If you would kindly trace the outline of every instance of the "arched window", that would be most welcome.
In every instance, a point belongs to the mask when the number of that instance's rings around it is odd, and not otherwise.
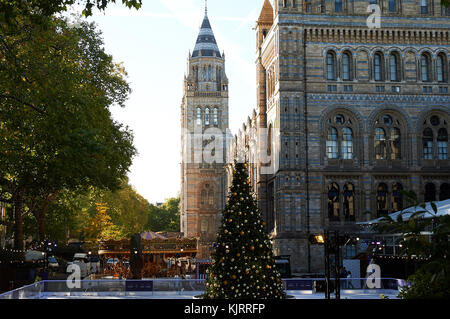
[[[332,221],[339,221],[340,219],[339,204],[340,206],[339,191],[339,187],[340,186],[335,183],[333,183],[329,185],[328,192],[328,211],[329,219]]]
[[[427,202],[432,202],[436,200],[436,188],[434,184],[433,183],[429,183],[425,185],[425,190],[424,201]]]
[[[355,221],[355,195],[354,188],[353,184],[347,182],[344,186],[344,192],[343,209],[346,222],[347,221]]]
[[[424,160],[448,160],[448,142],[449,144],[448,129],[449,129],[448,120],[444,117],[435,114],[430,116],[425,120],[423,124],[424,126],[422,136],[422,151]]]
[[[303,1],[304,11],[307,13],[311,13],[311,8],[312,6],[311,1],[313,0],[305,0]]]
[[[376,196],[377,202],[377,217],[381,217],[387,215],[388,211],[388,198],[387,200],[388,190],[387,185],[383,183],[379,184],[379,185],[377,189],[377,198]]]
[[[373,65],[374,79],[376,81],[383,81],[384,79],[383,75],[384,69],[383,57],[382,53],[378,52],[374,54],[374,67]]]
[[[441,6],[441,15],[444,16],[450,16],[450,7]]]
[[[197,108],[197,125],[201,125],[202,123],[202,112],[201,108]]]
[[[205,125],[210,125],[210,110],[211,109],[207,108],[205,110]]]
[[[338,132],[336,128],[332,127],[328,128],[327,143],[326,147],[327,157],[330,159],[337,159],[338,157]]]
[[[203,81],[207,81],[207,68],[205,65],[203,68]]]
[[[218,86],[219,89],[218,89],[220,92],[220,85],[222,82],[222,70],[221,68],[217,66],[216,69],[216,79]]]
[[[397,5],[396,1],[398,0],[388,0],[388,6],[389,12],[393,13],[397,12]]]
[[[218,108],[214,108],[214,125],[218,125]]]
[[[387,157],[386,136],[385,130],[382,128],[376,128],[375,131],[375,158],[378,160],[386,159]]]
[[[436,63],[437,81],[440,82],[447,82],[447,69],[446,58],[444,54],[439,54],[437,57]]]
[[[345,118],[342,114],[338,114],[334,117],[336,118],[334,119],[336,124],[340,124],[341,125],[345,124]]]
[[[374,146],[375,153],[374,155],[376,160],[402,160],[402,134],[404,127],[402,124],[402,119],[398,115],[394,114],[382,114],[376,119],[375,123],[374,140],[375,141]]]
[[[341,148],[343,159],[353,159],[353,132],[350,128],[347,127],[343,128],[343,135]]]
[[[448,134],[446,129],[445,128],[441,128],[438,132],[437,141],[438,159],[441,160],[447,160],[448,158]]]
[[[327,58],[326,62],[327,68],[327,80],[336,80],[336,73],[337,75],[336,66],[336,56],[334,52],[330,51],[327,54]]]
[[[443,183],[440,188],[440,192],[439,199],[441,201],[445,200],[450,199],[450,184],[446,183]]]
[[[348,52],[344,52],[342,56],[342,79],[347,81],[352,80],[352,61],[351,54]]]
[[[208,67],[208,81],[211,81],[212,79],[212,69],[210,65]]]
[[[402,197],[403,186],[399,183],[395,183],[393,184],[392,193],[392,198],[391,196],[392,204],[392,211],[394,212],[401,211],[403,208],[403,195]]]
[[[327,125],[325,126],[324,137],[325,141],[324,156],[328,159],[336,159],[353,160],[355,152],[355,134],[358,130],[357,125],[357,121],[349,114],[333,112],[326,118],[325,122]],[[330,162],[330,166],[337,163]]]
[[[267,155],[270,157],[272,154],[272,145],[273,133],[272,124],[270,124],[269,127],[268,131],[267,146]]]
[[[214,205],[214,194],[213,190],[209,190],[208,195],[208,205],[211,207],[215,206]]]
[[[343,10],[343,0],[335,0],[335,12],[342,12]]]
[[[423,148],[423,156],[425,160],[433,160],[434,156],[433,151],[433,140],[434,142],[433,132],[431,128],[426,128],[423,132],[422,142]]]
[[[206,190],[202,190],[201,195],[201,205],[206,205],[207,201],[207,194]]]
[[[390,81],[400,81],[399,55],[396,53],[392,53],[389,58],[389,65]]]
[[[420,0],[421,14],[428,14],[429,10],[428,5],[428,0]]]
[[[431,80],[431,61],[430,56],[426,53],[425,53],[421,55],[421,78],[422,82],[430,82]]]
[[[401,159],[401,134],[400,129],[396,128],[392,128],[391,131],[390,143],[391,159],[393,160],[397,160]]]

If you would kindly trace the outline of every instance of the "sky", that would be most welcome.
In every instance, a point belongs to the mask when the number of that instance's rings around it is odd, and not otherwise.
[[[103,33],[106,52],[112,55],[116,63],[122,62],[128,74],[127,80],[131,86],[132,91],[124,109],[114,105],[111,110],[115,120],[128,126],[134,133],[134,142],[139,154],[135,157],[129,175],[130,184],[145,198],[151,203],[162,202],[179,194],[181,177],[181,127],[180,109],[183,93],[183,81],[186,70],[189,51],[193,51],[205,10],[205,0],[144,0],[140,10],[129,9],[121,5],[110,5],[105,12],[97,12],[87,21],[94,21]],[[256,106],[256,36],[254,28],[264,0],[208,0],[208,15],[220,50],[225,52],[227,76],[229,80],[229,120],[232,133],[236,134]]]

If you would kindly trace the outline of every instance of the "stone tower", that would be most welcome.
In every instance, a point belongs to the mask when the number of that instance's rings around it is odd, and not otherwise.
[[[220,53],[206,10],[194,50],[188,57],[187,70],[184,80],[184,93],[181,106],[182,145],[180,222],[181,230],[185,236],[200,238],[197,258],[210,259],[210,253],[221,219],[221,213],[225,205],[226,186],[226,174],[225,170],[226,156],[226,133],[229,125],[228,106],[228,81],[225,71],[225,55]]]

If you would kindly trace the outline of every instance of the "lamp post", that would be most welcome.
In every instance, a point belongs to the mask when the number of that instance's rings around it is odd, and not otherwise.
[[[49,243],[47,239],[45,239],[44,242],[44,250],[45,254],[44,263],[44,271],[47,272],[48,272],[48,245]]]
[[[331,299],[330,292],[331,294],[330,279],[330,263],[329,258],[330,256],[328,240],[329,242],[329,233],[327,230],[324,235],[324,245],[325,265],[325,279],[326,283],[325,288],[325,297],[327,300]]]
[[[340,300],[340,279],[341,247],[345,246],[349,243],[352,243],[359,240],[359,237],[354,238],[348,235],[340,235],[339,231],[331,232],[325,229],[324,234],[316,234],[310,235],[309,240],[311,244],[320,245],[324,245],[325,271],[325,279],[326,283],[325,292],[325,299],[331,299],[331,291],[333,290],[331,286],[331,275],[332,269],[330,260],[330,256],[334,254],[334,264],[335,282],[334,286],[335,292],[335,298]]]

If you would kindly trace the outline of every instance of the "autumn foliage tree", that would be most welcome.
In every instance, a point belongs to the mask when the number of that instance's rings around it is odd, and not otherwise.
[[[74,191],[65,190],[58,194],[55,200],[50,203],[46,217],[46,235],[52,240],[58,240],[61,244],[72,238],[93,241],[103,238],[117,240],[128,238],[133,234],[142,232],[146,230],[149,211],[149,203],[125,179],[118,190],[98,189],[91,187]],[[31,235],[35,233],[36,229],[34,222],[27,218],[25,225],[26,234]]]

